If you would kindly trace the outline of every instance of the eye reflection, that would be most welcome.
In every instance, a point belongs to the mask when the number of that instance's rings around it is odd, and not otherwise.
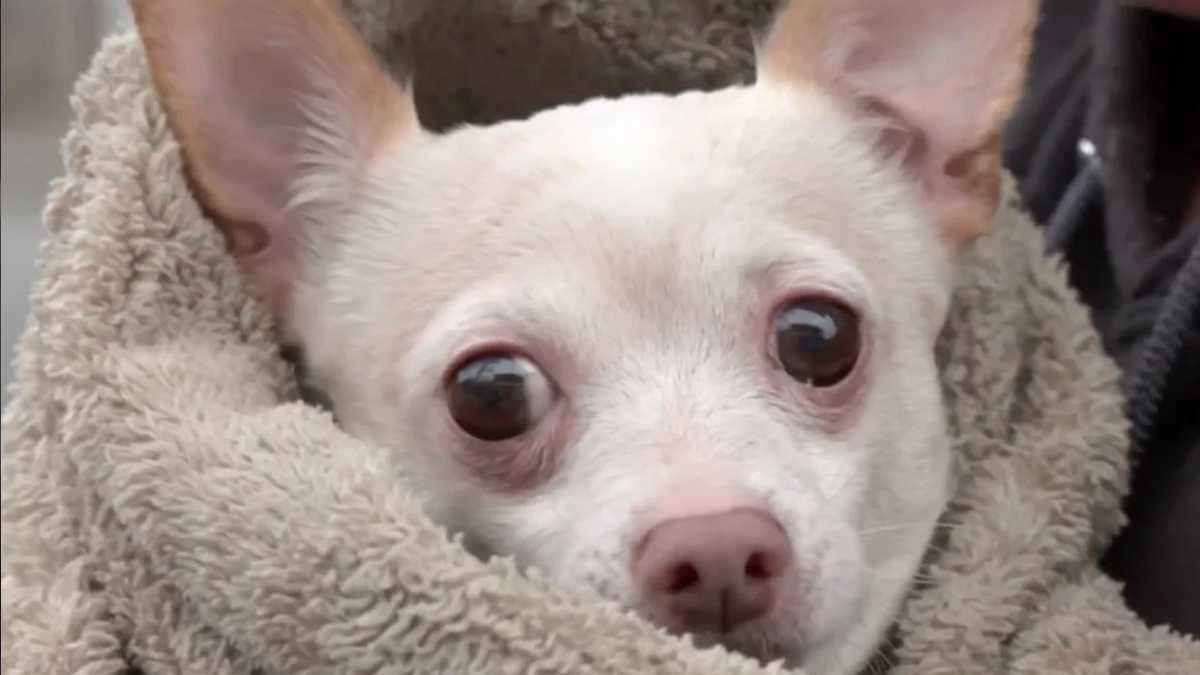
[[[536,423],[550,403],[550,388],[546,379],[535,365],[523,357],[504,354],[495,354],[479,357],[467,362],[452,375],[447,387],[448,407],[455,422],[464,432],[480,440],[493,442],[511,439],[524,433]]]
[[[796,380],[815,387],[827,387],[835,385],[847,377],[857,363],[861,348],[858,316],[843,305],[827,300],[811,299],[796,302],[786,307],[776,315],[774,330],[775,350],[780,363],[786,372]]]

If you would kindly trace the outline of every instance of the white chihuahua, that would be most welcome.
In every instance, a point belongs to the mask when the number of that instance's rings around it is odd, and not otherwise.
[[[422,129],[409,90],[388,78],[330,0],[133,0],[157,88],[185,152],[196,193],[223,230],[289,340],[302,346],[308,368],[349,432],[389,448],[426,493],[430,513],[482,555],[509,554],[569,586],[585,586],[669,629],[821,673],[854,673],[874,654],[916,572],[950,492],[950,452],[932,349],[947,312],[957,250],[987,227],[997,206],[1000,182],[999,135],[1019,92],[1037,7],[1032,0],[792,0],[760,44],[757,83],[709,93],[631,96],[551,109],[524,120],[436,135]]]

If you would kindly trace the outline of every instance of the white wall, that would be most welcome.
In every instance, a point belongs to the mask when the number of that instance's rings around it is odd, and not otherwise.
[[[42,235],[41,212],[50,179],[62,174],[57,146],[69,120],[68,96],[74,81],[87,64],[103,36],[128,22],[124,0],[1,0],[0,5],[0,106],[1,110],[0,237],[2,304],[0,311],[0,359],[4,387],[12,380],[11,360],[14,344],[22,329],[28,309],[28,293],[36,272],[34,261]]]

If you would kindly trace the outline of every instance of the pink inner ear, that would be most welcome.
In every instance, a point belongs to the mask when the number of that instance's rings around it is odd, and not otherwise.
[[[272,233],[280,227],[278,220],[294,167],[289,148],[296,144],[290,129],[300,131],[303,125],[286,95],[304,84],[276,62],[290,58],[285,54],[278,59],[265,58],[263,45],[251,43],[248,29],[232,27],[221,29],[205,25],[199,18],[208,17],[210,13],[193,9],[181,14],[192,20],[192,30],[180,31],[164,25],[163,30],[171,29],[170,42],[159,46],[157,40],[148,42],[148,54],[163,93],[171,120],[181,137],[193,175],[211,210],[233,228],[247,230],[242,224],[254,224]]]
[[[1019,97],[1037,6],[1035,0],[793,0],[785,4],[766,43],[760,69],[770,82],[797,79],[819,84],[858,105],[866,125],[878,126],[880,150],[893,156],[899,151],[908,165],[919,171],[945,227],[962,229],[962,223],[994,206],[999,180],[998,147],[994,142]]]
[[[973,149],[1001,126],[994,109],[1011,105],[1018,94],[1037,3],[1022,0],[923,0],[914,3],[901,0],[874,0],[857,12],[855,22],[842,36],[830,35],[829,40],[842,40],[833,50],[843,52],[842,63],[829,64],[855,91],[881,100],[926,136],[931,152],[952,156]],[[846,5],[861,5],[863,1],[850,0]]]
[[[252,253],[246,261],[256,284],[274,302],[285,296],[300,274],[299,240],[307,251],[317,228],[338,227],[338,219],[331,217],[350,196],[372,153],[392,135],[418,130],[411,100],[377,64],[372,54],[330,0],[280,1],[274,0],[134,0],[132,5],[155,84],[185,153],[197,195],[226,232],[238,253]]]
[[[858,102],[858,106],[875,136],[874,145],[881,157],[891,161],[896,161],[915,175],[923,169],[920,165],[922,157],[927,154],[926,141],[921,131],[910,124],[884,102],[876,98],[865,97]]]

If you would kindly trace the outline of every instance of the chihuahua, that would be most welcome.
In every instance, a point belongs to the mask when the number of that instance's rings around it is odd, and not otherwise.
[[[509,555],[566,586],[588,588],[672,632],[819,673],[855,673],[875,654],[911,585],[951,491],[951,453],[933,348],[948,311],[959,251],[988,227],[998,206],[1001,181],[1000,133],[1020,93],[1037,8],[1033,0],[797,0],[784,3],[757,45],[756,82],[710,92],[631,95],[557,107],[521,120],[436,134],[422,128],[410,87],[389,77],[331,0],[132,0],[154,83],[183,151],[196,196],[227,237],[253,287],[277,318],[283,340],[301,346],[312,383],[327,394],[347,431],[391,450],[436,521],[459,533],[477,556]]]

